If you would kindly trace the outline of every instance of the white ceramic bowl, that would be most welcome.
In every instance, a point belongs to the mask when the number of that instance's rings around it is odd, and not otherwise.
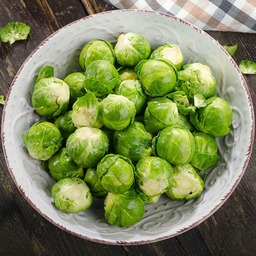
[[[5,157],[12,177],[21,193],[29,203],[43,216],[58,227],[82,238],[98,242],[112,244],[138,244],[154,242],[172,237],[182,233],[196,226],[215,212],[227,199],[235,189],[244,173],[251,153],[254,134],[254,116],[252,104],[248,88],[235,62],[216,41],[203,31],[184,21],[174,17],[149,11],[122,10],[103,13],[83,18],[68,25],[56,32],[39,45],[31,54],[21,67],[14,79],[7,97],[2,119],[2,140]],[[85,42],[97,38],[105,39],[115,43],[119,34],[131,31],[138,33],[148,39],[153,47],[168,42],[177,43],[184,53],[186,62],[202,62],[210,66],[219,86],[218,94],[230,103],[233,111],[233,120],[231,133],[218,141],[222,158],[218,165],[210,172],[206,179],[205,190],[201,197],[196,200],[174,202],[164,197],[157,203],[153,205],[147,205],[144,218],[134,226],[127,228],[118,228],[107,224],[103,216],[102,204],[97,200],[92,208],[80,214],[74,214],[62,213],[53,207],[50,192],[53,181],[41,167],[40,162],[29,157],[22,142],[22,133],[28,129],[38,118],[31,105],[30,94],[33,87],[34,77],[42,65],[51,65],[55,67],[55,75],[61,79],[69,72],[76,70],[79,51]]]

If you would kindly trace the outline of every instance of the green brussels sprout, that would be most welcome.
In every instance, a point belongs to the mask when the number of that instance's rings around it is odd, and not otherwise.
[[[196,107],[192,104],[185,93],[186,92],[180,91],[173,91],[173,92],[166,94],[165,97],[173,101],[176,105],[180,113],[184,115],[190,115],[188,114],[193,113],[196,111]]]
[[[105,217],[109,224],[114,225],[118,227],[128,227],[133,225],[141,220],[145,212],[145,208],[144,203],[140,196],[132,189],[122,194],[115,194],[109,192],[104,201],[104,205]]]
[[[147,131],[151,133],[156,133],[166,127],[177,123],[178,122],[179,114],[178,109],[175,103],[172,101],[166,98],[162,97],[158,97],[152,99],[148,101],[146,109],[144,113],[144,120],[145,126]]]
[[[76,130],[76,128],[73,122],[71,117],[72,111],[68,111],[63,114],[59,116],[55,119],[54,123],[60,131],[63,137],[66,139],[68,138],[68,136]]]
[[[58,181],[52,186],[51,192],[54,202],[55,207],[60,210],[66,212],[71,212],[75,213],[84,211],[88,209],[92,204],[93,202],[93,198],[87,185],[83,180],[77,177],[73,177],[71,178],[65,178]]]
[[[110,94],[100,102],[100,113],[101,121],[103,125],[112,130],[122,130],[126,128],[129,124],[133,122],[136,114],[136,109],[134,103],[131,101],[126,97],[121,95]]]
[[[29,129],[22,134],[24,144],[28,151],[29,155],[36,159],[43,160],[47,160],[62,147],[63,138],[59,130],[53,123],[46,121],[39,121],[35,123],[29,128]]]
[[[195,140],[195,151],[193,156],[191,160],[191,164],[195,167],[201,171],[203,171],[211,167],[212,167],[219,161],[220,157],[218,153],[218,148],[216,140],[211,136],[205,133],[201,132],[197,132],[193,133]]]
[[[211,135],[214,137],[222,137],[228,134],[230,131],[231,126],[232,122],[232,110],[228,102],[225,100],[219,97],[212,97],[210,103],[205,107],[201,108],[196,111],[196,113],[190,115],[190,118],[191,122],[197,129],[198,130]]]
[[[94,61],[99,60],[104,60],[108,61],[113,64],[114,64],[115,60],[115,56],[113,46],[110,42],[103,40],[98,39],[90,41],[89,42],[85,44],[80,53],[79,58],[79,62],[80,66],[84,69],[86,69],[89,64]]]
[[[51,177],[57,181],[62,179],[64,178],[68,178],[75,177],[84,178],[84,172],[83,168],[78,166],[71,158],[67,153],[67,149],[66,148],[62,148],[52,156],[51,157],[48,161],[48,169],[51,176]]]
[[[148,60],[143,60],[135,67],[135,71],[138,77],[138,79],[144,89],[145,93],[150,96],[155,97],[159,96],[163,96],[172,91],[176,85],[177,79],[177,72],[173,65],[169,61],[162,59],[150,59]]]
[[[198,198],[200,196],[204,189],[204,181],[196,171],[192,165],[188,163],[189,164],[185,164],[173,166],[173,181],[169,188],[168,188],[166,193],[168,197],[174,200],[189,200],[194,198]]]
[[[101,185],[99,176],[97,175],[96,168],[88,168],[85,173],[85,175],[84,180],[90,189],[91,194],[96,197],[99,198],[105,197],[107,195],[107,191],[104,190]]]
[[[130,100],[135,104],[136,112],[136,113],[140,113],[143,109],[145,106],[147,101],[147,97],[142,89],[141,85],[138,80],[124,80],[121,84],[116,87],[114,91],[116,93],[114,94],[122,95],[126,97]]]
[[[104,190],[110,192],[118,194],[119,193],[123,193],[131,188],[134,183],[134,170],[135,168],[132,163],[130,159],[121,155],[115,154],[107,154],[106,156],[102,158],[102,159],[97,166],[96,172],[100,180],[101,185]]]
[[[213,75],[212,75],[210,67],[206,65],[199,63],[190,63],[192,64],[187,64],[183,66],[183,69],[178,72],[178,79],[179,77],[178,88],[183,91],[184,91],[189,98],[193,99],[195,95],[200,94],[202,94],[205,99],[206,97],[206,99],[215,95],[217,91],[217,86],[216,81]]]
[[[122,67],[118,69],[118,71],[121,82],[125,80],[137,80],[137,75],[134,70],[133,68],[126,67]]]
[[[0,29],[0,38],[4,43],[8,43],[12,44],[17,41],[22,40],[26,40],[30,32],[30,27],[24,23],[22,22],[8,22],[5,26]]]
[[[160,157],[166,160],[172,164],[184,164],[190,162],[193,156],[195,149],[195,141],[194,137],[191,132],[187,129],[183,127],[173,125],[165,128],[159,132],[157,136],[154,137],[153,142],[153,151],[155,155]]]
[[[76,100],[72,107],[72,112],[71,117],[73,122],[76,127],[93,127],[98,128],[102,127],[102,124],[99,119],[99,102],[97,98],[94,94],[89,92]]]
[[[121,83],[118,72],[114,65],[108,61],[104,60],[97,60],[92,62],[88,65],[86,69],[84,86],[87,92],[93,92],[96,96],[100,97],[104,97],[108,94],[113,93],[113,89],[118,85]]]
[[[153,156],[149,156],[143,158],[139,160],[135,167],[135,180],[139,190],[143,192],[147,196],[151,199],[160,195],[166,192],[168,187],[170,186],[172,182],[173,170],[171,164],[165,160],[159,157]]]
[[[74,72],[69,74],[64,78],[64,82],[67,84],[68,84],[70,92],[70,103],[72,104],[76,101],[78,97],[82,97],[86,92],[84,86],[85,77],[84,73],[80,72]]]
[[[44,66],[41,68],[40,69],[37,76],[36,77],[36,83],[40,80],[44,78],[47,78],[54,77],[54,67],[46,65],[47,66]]]
[[[36,111],[39,115],[44,116],[48,118],[56,117],[65,112],[68,106],[70,94],[69,87],[64,81],[55,77],[48,78],[44,78],[39,80],[35,85],[34,89],[32,93],[32,104]]]
[[[114,50],[116,57],[118,63],[122,66],[129,66],[131,67],[137,65],[140,61],[148,58],[151,52],[151,47],[148,41],[141,35],[135,33],[129,32],[128,33],[119,35],[117,42],[114,48]]]
[[[67,151],[71,158],[80,166],[84,168],[88,168],[96,166],[106,153],[108,152],[109,142],[108,138],[105,132],[97,128],[87,127],[81,127],[76,129],[74,133],[69,136],[66,142]]]
[[[152,135],[146,131],[144,126],[142,123],[135,121],[126,128],[123,130],[119,131],[115,131],[114,136],[114,142],[115,152],[118,154],[128,157],[133,161],[131,162],[136,162],[138,161],[143,157],[151,155],[152,151]]]
[[[169,44],[167,43],[158,47],[151,53],[150,58],[153,59],[157,59],[162,58],[167,60],[173,63],[177,70],[180,70],[182,66],[184,59],[183,53],[182,52],[180,48],[177,44]]]

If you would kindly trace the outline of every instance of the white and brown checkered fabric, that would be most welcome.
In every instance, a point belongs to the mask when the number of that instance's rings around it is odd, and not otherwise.
[[[241,32],[256,33],[256,0],[214,0],[210,1],[206,0],[151,0],[147,1],[137,0],[107,0],[107,2],[120,9],[135,9],[152,10],[171,14],[177,17],[185,20],[204,30],[234,31]]]

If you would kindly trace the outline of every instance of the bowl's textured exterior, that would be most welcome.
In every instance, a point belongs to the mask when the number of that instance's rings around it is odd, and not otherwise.
[[[51,222],[59,227],[80,237],[98,242],[112,244],[138,244],[154,242],[175,236],[196,226],[216,211],[232,193],[238,184],[247,166],[251,152],[254,133],[254,116],[252,102],[247,85],[233,60],[221,46],[205,32],[184,21],[174,17],[154,12],[134,10],[124,10],[120,11],[113,11],[89,16],[69,24],[52,35],[39,45],[31,54],[21,67],[14,79],[7,97],[2,119],[2,140],[4,153],[11,175],[19,190],[30,204],[43,216]],[[107,224],[104,218],[102,202],[96,200],[92,208],[80,214],[71,214],[58,211],[52,204],[50,192],[53,181],[41,167],[40,162],[29,157],[22,142],[22,134],[39,118],[32,108],[30,98],[34,83],[34,77],[42,66],[51,65],[55,67],[55,75],[61,79],[68,73],[77,69],[79,52],[84,44],[90,40],[98,38],[115,42],[119,34],[126,32],[136,32],[148,39],[153,48],[167,42],[179,44],[185,56],[185,62],[201,62],[210,66],[219,86],[218,94],[229,102],[233,111],[233,120],[231,133],[224,138],[218,140],[222,159],[216,167],[208,173],[205,185],[205,190],[201,197],[196,200],[184,201],[172,201],[163,196],[158,203],[146,206],[146,212],[144,218],[134,226],[127,228],[118,228]]]

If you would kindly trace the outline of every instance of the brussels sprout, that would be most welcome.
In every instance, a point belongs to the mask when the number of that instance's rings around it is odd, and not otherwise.
[[[219,161],[220,157],[218,153],[218,148],[216,140],[211,136],[205,133],[201,132],[196,132],[194,133],[193,133],[195,140],[195,151],[193,156],[191,160],[191,164],[195,167],[201,171],[203,171],[213,166]]]
[[[131,124],[125,129],[121,131],[115,131],[114,136],[114,141],[115,149],[116,153],[117,153],[130,158],[132,162],[136,162],[138,161],[143,157],[151,155],[152,151],[152,135],[146,131],[144,125],[141,123],[136,121]]]
[[[209,134],[215,137],[221,137],[227,135],[230,131],[232,120],[232,111],[230,106],[227,101],[219,97],[213,97],[211,101],[208,102],[210,102],[206,107],[198,109],[196,113],[192,114],[191,113],[191,118],[190,118],[192,123],[197,129],[198,130]]]
[[[133,122],[136,114],[136,109],[134,103],[131,101],[126,97],[121,95],[110,94],[100,102],[100,113],[101,121],[103,125],[112,130],[122,130],[126,128],[129,124]]]
[[[191,113],[195,112],[196,108],[189,100],[185,92],[181,91],[174,91],[164,96],[167,98],[173,101],[176,105],[180,113],[184,115],[187,115]]]
[[[115,53],[117,61],[121,66],[133,66],[137,65],[140,61],[148,58],[151,52],[151,47],[148,41],[141,35],[134,33],[130,32],[128,33],[119,35],[117,42],[114,48]]]
[[[174,200],[184,200],[182,199],[188,200],[199,197],[204,189],[204,181],[196,171],[191,164],[182,164],[184,165],[179,165],[173,166],[173,181],[170,187],[168,188],[166,193],[168,197],[169,197]]]
[[[80,166],[84,168],[87,168],[96,166],[105,154],[108,152],[109,142],[107,135],[101,130],[97,128],[87,127],[81,127],[76,129],[76,131],[69,136],[66,142],[67,151],[71,158]]]
[[[55,119],[54,123],[60,131],[63,137],[66,139],[68,138],[68,136],[76,130],[76,128],[73,122],[71,117],[72,111],[68,111],[63,114],[59,116]]]
[[[107,41],[98,39],[90,41],[89,42],[85,44],[80,53],[79,58],[79,62],[80,66],[84,69],[92,62],[96,60],[104,60],[108,61],[113,64],[114,64],[115,60],[115,56],[113,47],[111,43]]]
[[[30,32],[30,27],[24,23],[22,22],[8,22],[5,26],[0,29],[0,39],[5,43],[10,42],[8,43],[12,44],[16,41],[22,40],[26,40]]]
[[[28,130],[22,134],[24,144],[28,151],[28,152],[33,158],[41,160],[47,160],[55,153],[61,148],[63,140],[62,136],[59,130],[53,123],[46,121],[40,121],[35,123]]]
[[[157,97],[159,98],[154,98],[149,101],[148,101],[146,109],[144,113],[144,120],[145,126],[147,131],[151,133],[156,133],[166,127],[177,123],[178,121],[179,116],[178,109],[175,103],[172,101],[166,98],[162,97]]]
[[[86,92],[84,87],[85,75],[81,72],[74,72],[72,73],[71,73],[64,78],[64,82],[68,84],[70,92],[70,103],[72,104],[76,101],[78,97],[82,97]]]
[[[103,125],[102,124],[99,120],[99,104],[98,100],[94,94],[89,92],[83,96],[77,99],[75,103],[73,104],[71,117],[73,122],[76,127],[92,127],[99,128]]]
[[[122,68],[118,69],[119,76],[121,81],[128,80],[137,80],[137,75],[134,70],[133,68],[125,67],[120,67]]]
[[[142,89],[141,85],[138,80],[124,80],[121,84],[116,87],[114,91],[116,93],[114,94],[122,95],[126,97],[130,100],[135,104],[136,112],[136,113],[140,113],[143,109],[145,106],[147,101],[147,97]]]
[[[96,168],[88,168],[86,171],[85,175],[84,180],[87,184],[90,189],[91,194],[94,196],[99,198],[104,197],[107,195],[107,191],[104,190],[101,185],[99,177],[96,172]]]
[[[134,167],[130,159],[126,157],[116,154],[107,154],[99,163],[97,166],[96,172],[100,180],[102,188],[106,191],[114,193],[123,193],[131,188],[134,182]]]
[[[39,71],[38,75],[36,77],[36,83],[40,80],[44,78],[47,78],[54,77],[54,67],[50,66],[46,65],[48,66],[43,66]]]
[[[173,125],[165,128],[159,132],[157,136],[153,140],[153,146],[154,154],[166,160],[172,164],[184,164],[190,162],[193,156],[195,148],[195,140],[191,132],[187,129],[183,127]]]
[[[217,91],[217,86],[216,81],[213,75],[212,75],[210,67],[201,63],[190,63],[192,64],[187,64],[183,66],[183,69],[178,72],[178,77],[179,81],[178,84],[178,88],[186,93],[186,94],[189,98],[193,99],[195,95],[200,94],[202,94],[205,99],[206,97],[206,99],[215,95]]]
[[[66,178],[62,179],[55,183],[52,187],[51,193],[54,200],[54,204],[56,208],[62,211],[67,212],[80,212],[84,211],[89,208],[92,204],[93,202],[93,198],[87,185],[82,179],[75,177],[71,178]]]
[[[67,152],[66,148],[62,148],[52,156],[51,157],[48,161],[48,168],[49,172],[53,179],[57,181],[63,179],[63,178],[74,177],[84,178],[84,172],[83,168],[78,166],[71,158],[67,153]]]
[[[170,186],[172,182],[173,170],[171,164],[165,160],[159,157],[153,156],[143,157],[136,165],[135,168],[135,180],[139,190],[143,192],[147,196],[150,198],[156,197],[166,192],[168,187]]]
[[[61,113],[65,112],[68,106],[70,94],[69,87],[64,81],[55,77],[48,78],[44,78],[39,80],[35,85],[34,89],[32,93],[32,104],[38,114],[45,117],[50,118],[59,116]]]
[[[177,73],[175,68],[170,62],[163,59],[150,59],[148,60],[143,60],[135,67],[135,71],[138,77],[138,79],[144,89],[146,94],[153,97],[163,96],[172,91],[176,84],[177,80]]]
[[[144,215],[145,209],[144,202],[136,192],[132,189],[121,194],[108,193],[107,197],[105,198],[104,203],[105,218],[109,224],[114,225],[118,227],[128,227],[133,225],[141,220]]]
[[[180,69],[183,63],[184,57],[182,52],[180,48],[177,44],[169,44],[167,43],[161,46],[160,46],[153,51],[150,56],[151,59],[155,59],[162,58],[167,60],[173,63],[177,70],[181,70]]]
[[[118,85],[119,85],[121,81],[120,80],[119,75],[117,70],[113,64],[105,60],[98,60],[90,63],[87,67],[85,75],[85,80],[84,85],[87,92],[93,92],[96,96],[100,97],[104,97],[108,94],[113,93],[113,89]]]

